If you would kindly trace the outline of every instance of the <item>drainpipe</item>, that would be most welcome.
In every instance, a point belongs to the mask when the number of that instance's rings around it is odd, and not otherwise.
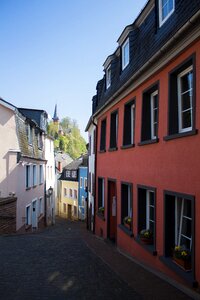
[[[96,134],[95,143],[96,141],[95,150],[95,158],[94,173],[94,212],[93,227],[93,234],[95,234],[95,228],[96,212],[96,178],[97,162],[97,145],[98,129],[98,125],[95,123],[93,117],[92,119],[92,123],[95,127],[96,128],[95,132]]]

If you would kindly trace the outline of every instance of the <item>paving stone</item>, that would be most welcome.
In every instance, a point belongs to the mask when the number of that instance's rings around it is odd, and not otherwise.
[[[103,241],[97,238],[91,233],[87,231],[83,222],[72,222],[57,218],[56,225],[45,229],[41,232],[32,234],[5,236],[0,238],[0,300],[11,300],[54,299],[58,300],[67,299],[83,299],[87,300],[92,299],[114,299],[118,300],[125,299],[191,299],[179,290],[137,265],[116,251],[116,249]],[[126,270],[123,268],[127,268],[127,277],[135,279],[128,282],[126,275]]]

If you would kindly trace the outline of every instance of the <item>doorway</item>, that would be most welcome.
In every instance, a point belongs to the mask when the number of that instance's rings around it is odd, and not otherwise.
[[[32,203],[32,228],[36,229],[38,227],[37,218],[37,200],[33,200]]]
[[[71,219],[72,219],[72,205],[68,204],[68,218]]]
[[[107,223],[108,228],[107,233],[108,231],[108,237],[111,241],[116,242],[117,236],[117,206],[116,187],[116,181],[114,180],[109,180],[108,183],[108,225]]]

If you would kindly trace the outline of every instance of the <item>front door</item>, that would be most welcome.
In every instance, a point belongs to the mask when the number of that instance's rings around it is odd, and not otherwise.
[[[36,228],[38,227],[37,218],[37,200],[33,200],[35,201],[32,201],[32,228]]]
[[[72,206],[68,204],[68,218],[71,219],[72,217]]]
[[[114,242],[116,241],[117,235],[117,206],[116,187],[116,182],[114,181],[108,181],[108,238]]]

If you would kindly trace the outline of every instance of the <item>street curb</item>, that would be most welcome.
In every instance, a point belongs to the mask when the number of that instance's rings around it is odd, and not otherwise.
[[[171,285],[178,289],[185,294],[195,300],[200,300],[200,295],[198,292],[194,291],[178,282],[172,279],[163,273],[151,268],[139,261],[135,259],[126,253],[121,250],[120,248],[116,247],[116,248],[119,253],[127,258],[133,262],[149,272],[150,272],[163,280],[167,282]]]

